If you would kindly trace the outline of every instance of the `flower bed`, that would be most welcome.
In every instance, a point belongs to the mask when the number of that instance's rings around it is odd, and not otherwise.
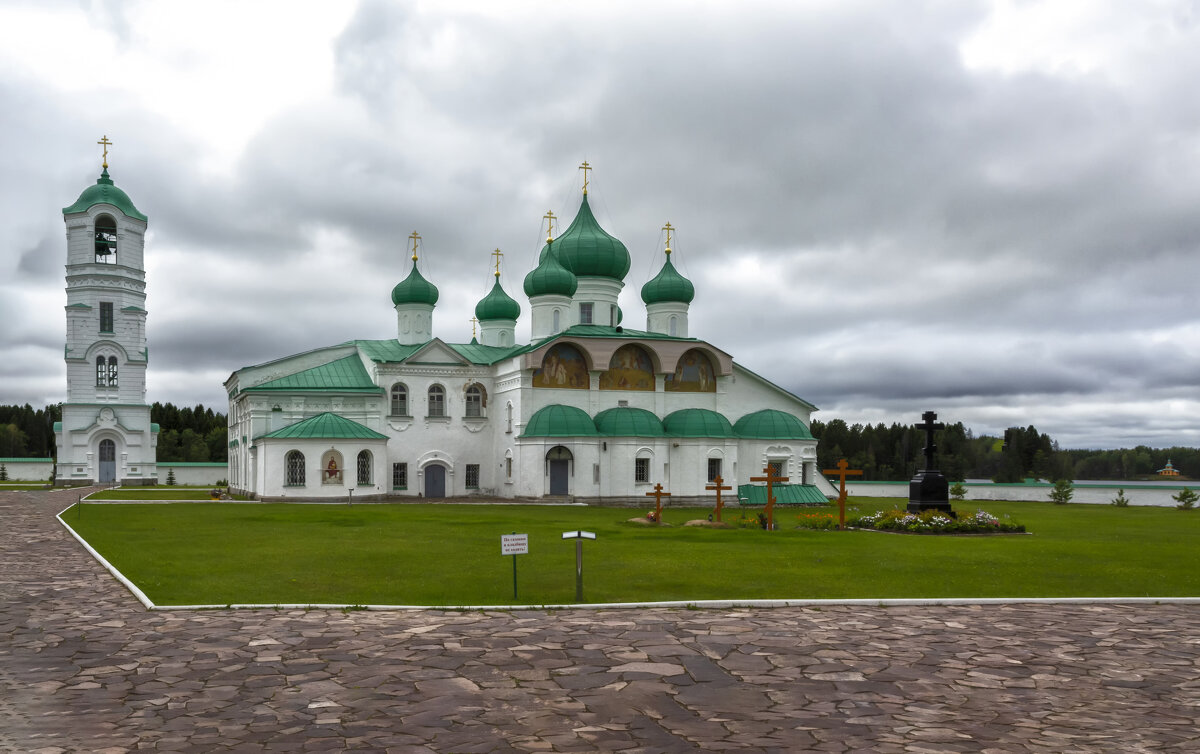
[[[969,516],[963,516],[955,519],[936,511],[926,511],[917,515],[897,508],[864,515],[857,515],[849,511],[845,522],[848,528],[871,529],[885,531],[924,534],[973,534],[996,533],[1025,533],[1025,527],[1010,520],[1005,516],[1003,520],[981,509]],[[836,530],[838,526],[837,516],[825,513],[814,513],[797,515],[798,528],[825,530]]]

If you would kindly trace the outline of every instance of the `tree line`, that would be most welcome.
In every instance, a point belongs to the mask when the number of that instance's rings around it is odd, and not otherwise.
[[[156,460],[163,462],[226,462],[228,457],[227,430],[226,416],[202,405],[180,408],[172,404],[155,402],[151,407],[151,421],[160,427]],[[43,458],[56,456],[56,447],[53,424],[61,419],[61,404],[54,404],[35,410],[28,403],[23,406],[0,405],[0,457],[17,458]]]
[[[1019,482],[1026,478],[1057,479],[1133,480],[1157,477],[1157,472],[1169,462],[1184,478],[1200,478],[1200,449],[1179,447],[1155,449],[1144,446],[1115,450],[1063,449],[1047,434],[1039,432],[1034,426],[1008,428],[1002,437],[984,435],[976,436],[960,422],[947,425],[935,434],[936,464],[951,481],[970,479],[990,479],[997,482]],[[847,458],[851,468],[862,469],[866,480],[883,481],[908,481],[924,464],[925,432],[913,425],[857,424],[849,425],[840,418],[826,422],[813,420],[811,430],[818,443],[818,463],[822,469],[832,469],[840,459]]]

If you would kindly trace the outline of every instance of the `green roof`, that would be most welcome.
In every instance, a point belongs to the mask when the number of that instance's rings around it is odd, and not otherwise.
[[[400,344],[395,338],[386,340],[357,340],[352,343],[372,361],[381,363],[402,362],[423,347],[426,343],[411,345]]]
[[[828,504],[829,499],[813,485],[787,484],[773,485],[772,490],[776,504],[789,505],[800,505],[813,504],[824,505]],[[747,485],[738,485],[738,493],[739,501],[744,505],[765,505],[767,501],[767,491],[765,485]]]
[[[432,306],[437,303],[439,296],[438,288],[425,279],[418,270],[414,259],[414,264],[407,278],[396,285],[393,289],[391,296],[394,305],[417,303],[426,304]]]
[[[0,457],[0,463],[52,463],[54,459],[49,458]]]
[[[558,404],[551,404],[540,409],[531,416],[521,437],[561,437],[594,436],[598,435],[595,423],[582,409]]]
[[[128,217],[147,222],[147,216],[138,211],[129,197],[124,191],[115,186],[105,166],[95,185],[90,186],[84,190],[74,204],[62,210],[64,215],[87,211],[91,207],[97,204],[107,204],[115,207]]]
[[[499,274],[497,274],[492,290],[475,306],[475,316],[480,322],[499,320],[514,320],[518,319],[521,309],[518,303],[505,292],[500,283]]]
[[[352,342],[368,359],[380,363],[397,363],[405,361],[427,345],[430,341],[414,345],[404,345],[393,339],[387,340],[357,340]],[[517,346],[505,347],[481,345],[477,343],[468,344],[444,344],[472,364],[489,365],[521,352],[528,350],[529,346]]]
[[[698,408],[688,408],[673,412],[663,419],[663,426],[668,436],[681,437],[731,438],[736,436],[732,426],[728,419],[720,413],[706,409]]]
[[[378,393],[383,391],[373,381],[357,355],[351,355],[330,363],[298,372],[248,388],[246,392],[261,391],[295,391],[314,390],[344,392],[363,392]]]
[[[665,436],[662,423],[655,414],[645,409],[630,407],[616,407],[602,411],[596,415],[594,423],[600,435],[627,437],[660,437]]]
[[[548,242],[544,248],[539,259],[539,264],[525,277],[523,287],[527,296],[531,298],[543,295],[560,295],[569,297],[574,295],[578,286],[578,281],[575,275],[561,264],[556,254],[552,252],[552,242]]]
[[[806,426],[794,415],[774,409],[764,409],[742,417],[732,426],[737,437],[752,439],[814,439]]]
[[[255,440],[264,439],[354,439],[387,440],[387,436],[358,423],[329,412],[325,412],[259,437]]]
[[[552,254],[556,255],[562,266],[577,276],[607,277],[621,281],[630,269],[630,256],[624,244],[603,230],[593,216],[585,192],[578,212],[571,224],[554,242]]]
[[[666,260],[659,274],[644,285],[641,290],[641,297],[645,305],[668,302],[689,303],[693,300],[695,293],[693,284],[677,271],[671,261],[670,253],[668,249]]]
[[[473,364],[489,365],[526,350],[528,346],[513,346],[507,347],[483,345],[476,343],[468,344],[447,344],[449,348],[458,353]]]
[[[602,325],[574,325],[546,339],[559,338],[566,336],[584,338],[611,338],[684,341],[699,342],[697,338],[687,338],[646,331],[623,328],[618,332],[615,327]],[[539,342],[538,346],[542,345],[546,340]]]

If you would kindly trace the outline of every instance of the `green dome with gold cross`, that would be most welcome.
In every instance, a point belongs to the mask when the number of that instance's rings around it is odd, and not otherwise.
[[[394,287],[391,294],[391,298],[394,305],[419,303],[434,306],[438,300],[439,294],[437,287],[422,276],[417,268],[418,255],[417,250],[417,245],[421,238],[415,230],[409,237],[413,244],[412,257],[413,266],[408,276]]]
[[[517,320],[521,310],[519,304],[506,293],[501,286],[498,272],[497,271],[493,288],[475,307],[475,316],[480,322],[500,320]]]
[[[588,202],[586,171],[592,168],[585,162],[581,167],[585,172],[583,196],[578,213],[568,228],[554,241],[553,250],[562,266],[578,277],[604,277],[621,281],[628,272],[631,264],[630,256],[624,244],[604,230],[595,219]]]

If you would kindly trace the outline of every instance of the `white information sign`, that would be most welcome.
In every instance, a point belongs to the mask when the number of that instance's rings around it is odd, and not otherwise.
[[[510,535],[502,535],[502,555],[508,556],[509,555],[528,554],[528,534],[512,534]]]

